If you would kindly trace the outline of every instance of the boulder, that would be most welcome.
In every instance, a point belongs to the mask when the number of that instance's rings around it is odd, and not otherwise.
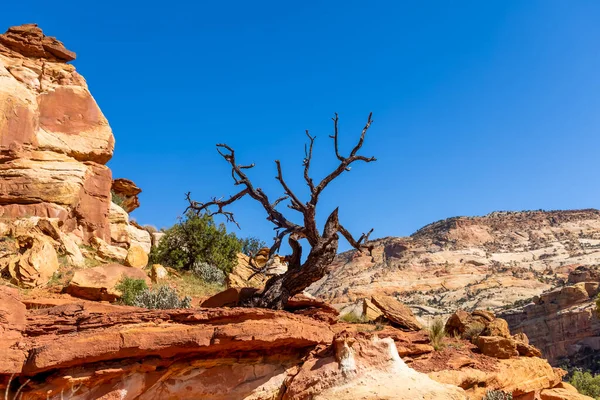
[[[226,282],[228,288],[257,287],[255,288],[263,287],[268,279],[268,277],[263,274],[255,274],[254,270],[249,267],[249,257],[242,253],[237,253],[237,263],[229,274],[227,275]],[[249,279],[252,275],[252,279]]]
[[[166,268],[159,264],[153,264],[151,268],[151,279],[153,283],[157,283],[167,278],[168,276],[168,272]]]
[[[511,339],[495,336],[479,336],[477,340],[477,346],[482,353],[488,356],[500,359],[506,359],[519,356],[519,352],[517,349],[517,342]]]
[[[473,318],[469,312],[459,309],[448,318],[445,325],[445,331],[450,335],[462,335],[467,329],[469,325],[473,322]]]
[[[500,318],[496,318],[491,321],[483,331],[482,334],[484,336],[497,336],[505,338],[511,338],[511,335],[508,324],[505,320]]]
[[[101,239],[97,237],[90,238],[90,243],[94,248],[100,258],[108,261],[111,260],[120,262],[125,260],[129,252],[125,249],[120,247],[110,245]]]
[[[581,282],[600,282],[600,266],[579,266],[574,270],[569,273],[568,278],[568,283],[573,284]]]
[[[151,234],[145,230],[140,228],[133,223],[133,220],[130,221],[128,213],[121,207],[115,203],[111,203],[110,207],[109,218],[111,238],[112,245],[127,248],[133,245],[142,247],[147,254],[150,252],[152,246],[151,241]]]
[[[126,265],[136,268],[143,268],[147,266],[148,262],[148,255],[142,247],[136,245],[132,245],[127,252],[127,255],[125,261]]]
[[[32,288],[47,284],[59,267],[58,257],[53,245],[45,236],[39,235],[33,235],[29,236],[20,236],[17,240],[21,254],[14,258],[9,265],[9,272],[15,283],[21,287]]]
[[[416,319],[411,310],[407,306],[390,296],[375,295],[370,299],[374,305],[381,310],[386,319],[403,329],[417,331],[422,328],[420,323]]]
[[[121,178],[113,180],[112,185],[112,191],[114,195],[119,196],[120,200],[120,205],[127,213],[131,213],[134,210],[140,206],[138,195],[143,191],[132,182],[133,181],[126,179]]]
[[[129,237],[129,241],[131,246],[141,247],[146,254],[150,253],[152,247],[151,240],[151,234],[147,231],[138,227],[133,224],[129,224],[127,228],[127,233]]]
[[[72,234],[66,234],[61,232],[60,239],[62,250],[66,255],[68,261],[70,265],[78,267],[84,267],[86,264],[85,259],[75,239]]]
[[[234,307],[239,305],[240,303],[254,295],[258,290],[255,288],[230,288],[218,293],[203,301],[200,306],[208,308],[230,307]]]
[[[365,321],[374,321],[378,319],[384,315],[382,311],[376,306],[370,300],[365,298],[362,304],[362,316]]]
[[[528,344],[522,343],[524,342],[515,341],[519,355],[527,357],[541,357],[542,355],[541,351],[533,346]]]
[[[124,277],[135,279],[142,279],[149,284],[150,280],[145,273],[141,269],[133,268],[117,264],[107,264],[101,266],[85,269],[75,271],[74,275],[67,287],[67,292],[73,296],[89,300],[110,301],[114,301],[122,295],[115,287]]]

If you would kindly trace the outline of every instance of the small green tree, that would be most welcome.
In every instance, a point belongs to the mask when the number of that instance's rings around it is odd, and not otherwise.
[[[263,241],[255,237],[246,237],[248,238],[241,239],[242,251],[245,255],[251,256],[255,255],[261,248],[267,247],[267,244]]]
[[[214,266],[226,273],[230,272],[235,265],[237,258],[237,253],[241,252],[242,246],[238,238],[232,233],[227,233],[224,224],[216,225],[212,217],[205,214],[197,215],[190,210],[181,222],[166,230],[165,235],[160,241],[159,245],[153,249],[150,255],[150,263],[157,263],[178,269],[191,270],[196,262],[204,262]]]
[[[120,300],[121,303],[127,305],[132,306],[137,296],[143,292],[143,291],[148,289],[146,282],[142,279],[136,279],[127,277],[123,277],[115,288],[122,293]]]
[[[596,399],[600,399],[600,375],[593,375],[589,372],[575,371],[572,377],[569,382],[571,384],[582,394],[592,397]]]

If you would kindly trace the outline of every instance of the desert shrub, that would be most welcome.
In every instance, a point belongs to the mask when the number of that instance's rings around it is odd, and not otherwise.
[[[343,322],[350,323],[357,323],[355,324],[362,323],[366,323],[365,319],[361,316],[356,315],[353,311],[344,315],[340,318]]]
[[[234,234],[228,234],[223,223],[217,226],[214,222],[212,217],[207,215],[197,215],[190,210],[181,222],[168,229],[157,247],[153,248],[150,255],[150,264],[156,263],[178,269],[191,270],[196,262],[205,262],[218,268],[225,273],[230,272],[237,262],[237,255],[241,250],[241,243]]]
[[[123,277],[119,283],[114,287],[122,293],[120,300],[121,303],[130,306],[134,305],[134,302],[138,295],[142,293],[143,291],[148,289],[146,282],[142,279],[135,279],[127,277]]]
[[[596,312],[598,317],[600,317],[600,294],[599,294],[596,299]]]
[[[440,350],[443,346],[442,342],[444,337],[446,336],[445,325],[443,320],[438,318],[432,321],[428,329],[431,346],[432,345],[436,351]]]
[[[507,393],[499,390],[488,390],[483,398],[483,400],[512,400],[513,398],[512,394],[511,393]]]
[[[166,309],[187,308],[191,308],[191,298],[187,296],[181,299],[178,296],[177,292],[173,289],[167,286],[161,286],[155,289],[145,289],[134,298],[133,305],[138,307],[142,307],[150,309]]]
[[[203,280],[204,282],[211,283],[224,284],[225,280],[225,273],[218,268],[205,262],[201,261],[196,261],[192,268],[192,273]]]
[[[485,328],[484,324],[480,322],[474,322],[468,326],[465,331],[462,335],[462,338],[470,341],[473,342],[479,337]]]
[[[125,198],[112,190],[111,191],[111,198],[112,202],[121,207],[123,206],[125,199]]]
[[[592,397],[596,399],[600,399],[600,375],[593,375],[589,372],[575,371],[572,376],[569,382],[572,385],[582,394]]]
[[[260,249],[267,246],[265,242],[255,237],[248,237],[240,240],[242,248],[241,252],[249,256],[255,255]]]

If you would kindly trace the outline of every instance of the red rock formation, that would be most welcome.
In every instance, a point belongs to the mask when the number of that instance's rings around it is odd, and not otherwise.
[[[553,364],[564,357],[572,356],[584,349],[600,350],[600,322],[596,308],[595,300],[598,292],[599,285],[598,281],[585,282],[580,280],[585,277],[592,279],[598,276],[597,268],[580,268],[569,277],[569,281],[578,281],[575,284],[559,288],[541,295],[525,306],[504,312],[501,316],[509,322],[511,330],[525,333],[529,338],[530,342],[541,350],[543,355]]]
[[[14,218],[30,215],[57,218],[63,222],[62,230],[74,232],[86,240],[94,236],[110,241],[108,215],[112,180],[110,171],[104,164],[113,156],[114,138],[108,123],[90,93],[84,80],[67,61],[73,60],[76,56],[55,39],[44,35],[39,27],[30,24],[11,28],[0,37],[0,216]]]
[[[134,210],[140,206],[138,195],[143,191],[135,185],[135,183],[127,179],[120,178],[113,180],[112,185],[112,192],[121,198],[121,202],[120,206],[127,212],[129,213]]]

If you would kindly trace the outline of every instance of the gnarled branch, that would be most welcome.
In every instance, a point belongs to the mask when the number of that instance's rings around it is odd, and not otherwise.
[[[310,202],[314,207],[317,203],[320,195],[327,185],[345,171],[349,171],[351,164],[357,161],[370,162],[376,161],[376,157],[368,157],[357,155],[364,142],[365,135],[372,123],[372,113],[370,113],[366,124],[362,131],[361,136],[357,144],[351,152],[349,157],[344,157],[340,155],[338,147],[338,129],[337,124],[338,120],[337,113],[334,119],[334,144],[336,155],[340,162],[339,166],[322,180],[312,191]]]

